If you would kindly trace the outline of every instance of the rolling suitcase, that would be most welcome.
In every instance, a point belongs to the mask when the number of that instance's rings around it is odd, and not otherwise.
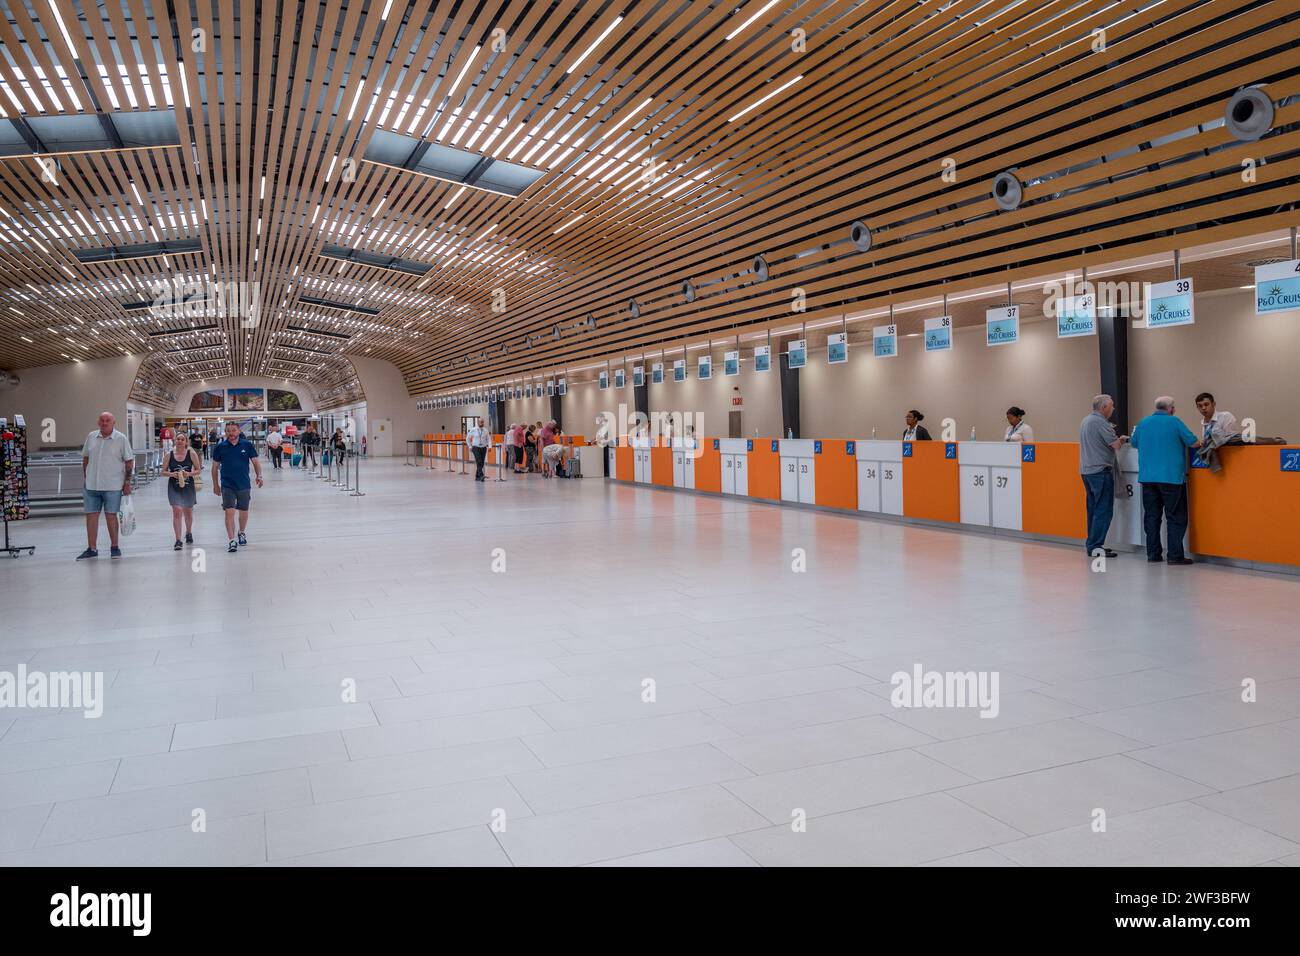
[[[580,458],[576,456],[567,460],[564,465],[565,471],[565,477],[572,478],[582,478]]]

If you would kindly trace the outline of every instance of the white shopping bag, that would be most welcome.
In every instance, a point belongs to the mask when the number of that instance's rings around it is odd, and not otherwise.
[[[132,534],[136,527],[136,515],[131,495],[122,497],[118,516],[120,535],[127,536]]]

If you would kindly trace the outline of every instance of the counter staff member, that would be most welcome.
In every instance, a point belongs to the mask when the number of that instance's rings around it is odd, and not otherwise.
[[[1010,442],[1032,443],[1034,440],[1032,427],[1024,422],[1025,410],[1017,406],[1011,406],[1006,413],[1008,427],[1003,441]]]
[[[902,441],[927,441],[931,440],[930,432],[920,423],[924,420],[924,414],[914,409],[908,411],[905,418],[907,427],[902,437]]]
[[[1221,443],[1231,437],[1241,433],[1236,417],[1230,412],[1217,410],[1215,398],[1211,393],[1203,392],[1196,396],[1195,405],[1201,416],[1201,439],[1206,440],[1213,437],[1217,443]]]
[[[1087,516],[1086,552],[1090,557],[1101,551],[1107,557],[1116,557],[1117,553],[1103,546],[1113,517],[1117,466],[1116,451],[1129,439],[1118,435],[1110,419],[1115,407],[1114,399],[1105,393],[1094,397],[1091,413],[1083,419],[1080,428],[1079,449],[1081,478],[1085,489]]]
[[[1187,448],[1198,448],[1204,443],[1176,416],[1174,398],[1160,395],[1155,401],[1155,412],[1141,420],[1133,430],[1132,445],[1139,453],[1139,481],[1142,486],[1143,519],[1148,563],[1164,560],[1161,538],[1162,516],[1165,522],[1169,565],[1189,565],[1195,563],[1184,555],[1183,540],[1188,524],[1188,502],[1186,488]]]

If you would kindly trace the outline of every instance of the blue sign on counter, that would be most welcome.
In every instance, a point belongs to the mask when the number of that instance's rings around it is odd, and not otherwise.
[[[720,446],[720,440],[716,438],[712,440],[712,446],[715,451],[719,450]]]
[[[821,440],[814,440],[814,454],[819,455],[822,453],[822,444]]]
[[[1023,463],[1034,463],[1036,460],[1036,446],[1033,444],[1022,444],[1021,459]]]
[[[746,448],[747,452],[753,452],[753,443],[752,439],[748,439]]]
[[[1191,454],[1190,463],[1190,468],[1202,469],[1206,469],[1209,467],[1201,458],[1197,452],[1193,451]]]
[[[855,448],[855,441],[848,441],[846,444],[846,454],[849,456],[855,456],[856,453]]]
[[[1280,453],[1280,470],[1286,472],[1295,472],[1300,473],[1300,449],[1283,448]]]
[[[912,442],[903,442],[902,457],[907,458],[912,456]]]
[[[771,450],[774,454],[779,452],[779,440],[771,440]]]
[[[957,444],[954,442],[945,443],[945,459],[957,459]]]

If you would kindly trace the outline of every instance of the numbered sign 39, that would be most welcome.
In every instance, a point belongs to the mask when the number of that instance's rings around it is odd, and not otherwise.
[[[1172,281],[1147,285],[1144,305],[1147,328],[1161,328],[1194,324],[1194,293],[1192,278],[1181,278]]]
[[[1019,305],[1009,305],[986,310],[986,343],[989,347],[1012,344],[1018,341],[1019,325]]]
[[[925,352],[950,350],[952,346],[951,329],[951,315],[947,315],[925,320]]]

